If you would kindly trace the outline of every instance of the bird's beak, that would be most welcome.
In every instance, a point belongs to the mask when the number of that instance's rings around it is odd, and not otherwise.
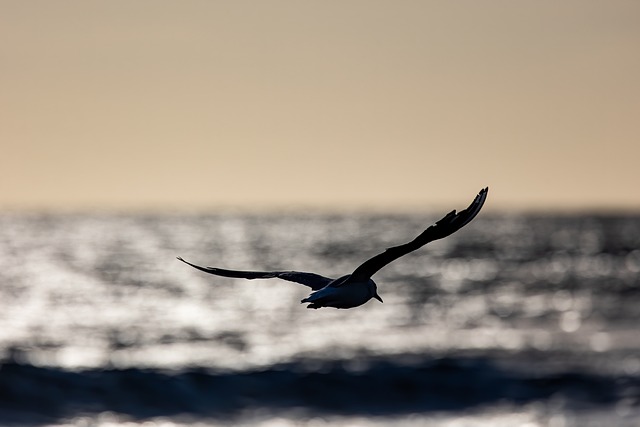
[[[376,293],[373,297],[382,303],[383,303],[383,301],[381,297]]]

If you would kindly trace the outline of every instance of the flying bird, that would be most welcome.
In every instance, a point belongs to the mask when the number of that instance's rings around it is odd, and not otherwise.
[[[420,248],[430,242],[449,236],[473,220],[481,209],[487,197],[488,187],[480,191],[468,208],[463,210],[458,213],[454,210],[429,227],[413,240],[405,244],[389,248],[383,252],[369,259],[356,268],[352,273],[336,279],[326,277],[313,273],[293,271],[243,271],[201,266],[190,263],[178,256],[177,259],[199,270],[218,276],[249,279],[262,279],[277,278],[305,285],[313,291],[307,298],[301,300],[301,303],[309,303],[308,308],[317,309],[323,307],[331,307],[342,309],[357,307],[374,298],[383,303],[383,299],[377,294],[377,284],[370,278],[378,271],[391,262],[407,254]]]

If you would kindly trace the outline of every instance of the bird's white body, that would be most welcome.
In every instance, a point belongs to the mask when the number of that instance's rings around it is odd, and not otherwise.
[[[345,309],[359,306],[367,302],[372,298],[376,298],[382,302],[382,300],[377,294],[377,287],[374,281],[370,279],[366,281],[350,281],[351,275],[346,275],[334,281],[328,285],[312,293],[306,298],[300,301],[303,303],[310,303],[309,308],[332,307]]]

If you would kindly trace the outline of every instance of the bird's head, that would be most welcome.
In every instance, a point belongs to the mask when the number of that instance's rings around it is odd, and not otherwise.
[[[377,286],[373,280],[369,279],[370,288],[372,293],[372,295],[371,297],[376,299],[382,303],[384,303],[383,302],[382,298],[378,295],[377,290]]]

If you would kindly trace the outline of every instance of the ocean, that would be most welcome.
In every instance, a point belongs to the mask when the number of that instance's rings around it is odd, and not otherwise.
[[[397,260],[373,276],[384,303],[373,300],[353,310],[307,309],[299,301],[310,293],[305,286],[278,280],[242,280],[207,275],[176,260],[176,255],[198,264],[237,269],[303,270],[335,278],[349,273],[363,261],[389,247],[409,241],[440,217],[431,215],[157,214],[0,214],[0,425],[59,426],[402,426],[515,426],[538,427],[640,426],[640,215],[550,215],[484,213],[459,232]]]

